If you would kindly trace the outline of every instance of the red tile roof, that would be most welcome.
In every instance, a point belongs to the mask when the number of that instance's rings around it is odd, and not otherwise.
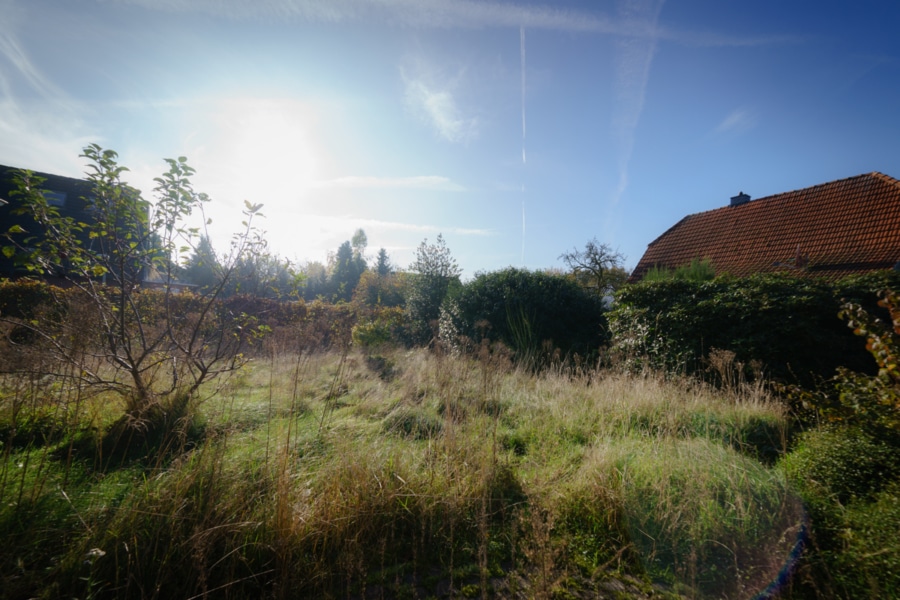
[[[696,258],[710,260],[717,274],[744,276],[758,272],[797,270],[829,279],[836,279],[849,274],[891,268],[900,261],[900,181],[878,172],[861,175],[687,216],[651,243],[631,275],[630,281],[640,280],[648,269],[655,265],[672,269],[689,263]]]

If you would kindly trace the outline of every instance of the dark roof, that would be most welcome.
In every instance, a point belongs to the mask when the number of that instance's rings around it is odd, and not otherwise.
[[[807,188],[766,197],[685,217],[651,243],[631,275],[630,281],[638,281],[653,265],[673,269],[689,263],[694,259],[709,259],[717,273],[744,276],[759,272],[797,270],[830,279],[836,279],[849,274],[892,268],[900,259],[900,181],[878,172],[872,172]]]

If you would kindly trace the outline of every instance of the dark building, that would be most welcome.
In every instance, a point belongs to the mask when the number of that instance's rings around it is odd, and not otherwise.
[[[48,203],[58,209],[61,216],[70,217],[76,221],[90,223],[93,219],[85,200],[91,193],[91,185],[88,181],[39,172],[34,173],[45,180],[41,186]],[[43,230],[29,215],[13,215],[14,210],[19,204],[20,200],[11,194],[14,188],[12,181],[13,174],[18,168],[0,165],[0,208],[0,232],[4,233],[17,224],[29,233],[19,235],[23,239],[31,235],[40,236],[45,235]],[[0,254],[0,277],[14,277],[26,274],[24,268],[16,265],[14,260]],[[89,243],[87,233],[82,233],[81,237],[82,243]],[[0,245],[8,245],[5,239]]]
[[[103,240],[90,237],[90,226],[97,221],[96,213],[89,200],[93,195],[93,187],[91,181],[38,172],[33,173],[44,180],[40,185],[47,203],[57,209],[61,217],[70,217],[74,222],[88,224],[83,230],[75,233],[84,248],[94,247],[99,250]],[[0,234],[8,232],[16,224],[27,232],[16,236],[19,242],[28,245],[27,238],[45,236],[45,230],[27,214],[14,214],[17,207],[21,206],[21,200],[13,194],[15,187],[12,180],[16,168],[0,165],[0,226]],[[26,268],[0,252],[0,278],[14,278],[29,274]],[[56,273],[44,277],[57,283],[62,282],[66,273]],[[140,273],[135,275],[140,281],[145,274],[145,267],[134,265]],[[7,239],[0,239],[0,247],[10,245]]]

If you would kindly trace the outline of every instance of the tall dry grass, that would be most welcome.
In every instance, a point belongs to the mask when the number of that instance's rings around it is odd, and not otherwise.
[[[422,351],[384,351],[378,358],[357,353],[307,353],[275,348],[198,402],[189,443],[164,458],[132,454],[117,462],[96,461],[104,427],[102,399],[85,396],[75,421],[56,419],[60,435],[16,443],[4,441],[0,485],[0,530],[10,542],[2,552],[3,584],[10,597],[49,596],[162,598],[173,597],[373,598],[418,597],[595,597],[612,589],[635,598],[653,592],[690,597],[742,597],[765,586],[790,548],[790,528],[799,521],[798,509],[781,476],[765,462],[783,443],[786,419],[780,407],[757,390],[716,391],[698,384],[598,370],[554,368],[539,374],[514,368],[501,348],[485,348],[463,357]],[[18,423],[25,409],[14,381],[4,381],[0,418],[8,424],[15,397]],[[27,533],[42,530],[41,541]]]

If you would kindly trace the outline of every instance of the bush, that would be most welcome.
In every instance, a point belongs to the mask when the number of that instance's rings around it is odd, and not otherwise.
[[[411,273],[406,280],[406,311],[414,341],[419,344],[426,345],[430,344],[437,333],[435,328],[441,313],[441,306],[448,294],[459,286],[459,278],[461,271],[442,237],[439,233],[435,243],[430,245],[424,240],[416,250],[416,259],[410,266]]]
[[[360,306],[377,307],[402,307],[405,303],[406,274],[402,273],[390,273],[381,275],[374,271],[367,271],[362,274],[353,294],[353,303]]]
[[[782,465],[789,479],[803,495],[805,500],[812,505],[823,507],[834,503],[845,504],[854,499],[867,499],[900,475],[900,454],[897,447],[883,440],[878,440],[863,430],[855,428],[824,427],[801,434],[796,448],[783,459]]]
[[[900,282],[900,274],[886,273],[846,280],[835,284],[783,274],[761,274],[739,279],[725,276],[709,281],[670,280],[627,285],[617,295],[615,308],[609,314],[614,352],[631,365],[697,372],[705,367],[705,357],[714,348],[735,352],[736,360],[748,366],[754,360],[761,361],[768,376],[773,379],[809,385],[831,377],[839,365],[861,372],[872,372],[871,359],[867,356],[864,344],[846,329],[837,317],[842,297],[865,298],[868,305],[875,305],[877,285],[896,278]]]
[[[369,315],[360,318],[358,323],[352,329],[352,340],[354,345],[368,351],[375,351],[388,345],[402,343],[409,337],[403,309],[398,307],[372,309]]]
[[[846,516],[847,527],[843,529],[841,554],[836,558],[840,581],[847,590],[847,597],[892,598],[900,597],[900,540],[896,534],[900,529],[900,482],[896,482],[877,495],[868,503],[854,503],[848,509]]]
[[[874,377],[841,369],[833,380],[834,393],[820,391],[813,393],[794,390],[795,399],[801,399],[827,423],[826,427],[803,434],[796,449],[782,461],[782,467],[809,507],[815,541],[815,551],[807,561],[807,578],[817,589],[824,580],[828,589],[818,589],[823,595],[847,597],[898,597],[900,590],[900,546],[896,534],[900,526],[900,366],[900,295],[887,291],[882,293],[881,309],[891,320],[892,327],[873,317],[862,305],[849,302],[844,305],[842,315],[857,334],[867,339],[867,348],[878,364],[879,372]],[[871,277],[869,283],[885,283]]]
[[[648,270],[643,277],[641,281],[683,280],[698,281],[706,281],[714,279],[715,275],[715,270],[711,262],[708,258],[702,260],[695,258],[689,263],[681,266],[673,270],[655,265]]]
[[[40,281],[23,279],[14,281],[8,280],[0,280],[0,316],[26,320],[35,318],[35,311],[39,306],[61,305],[60,299],[66,294],[66,290],[48,284]]]
[[[475,343],[485,340],[502,343],[514,351],[518,360],[537,358],[545,347],[557,349],[564,355],[594,356],[607,340],[605,314],[602,299],[566,277],[514,268],[478,275],[461,289],[444,308],[441,321],[441,337],[451,341],[463,337]]]
[[[789,481],[800,494],[809,512],[812,527],[813,551],[805,558],[800,577],[823,597],[870,598],[896,598],[900,592],[900,545],[896,536],[900,528],[900,448],[883,440],[879,440],[859,428],[830,426],[802,434],[798,446],[782,460],[781,465]]]

